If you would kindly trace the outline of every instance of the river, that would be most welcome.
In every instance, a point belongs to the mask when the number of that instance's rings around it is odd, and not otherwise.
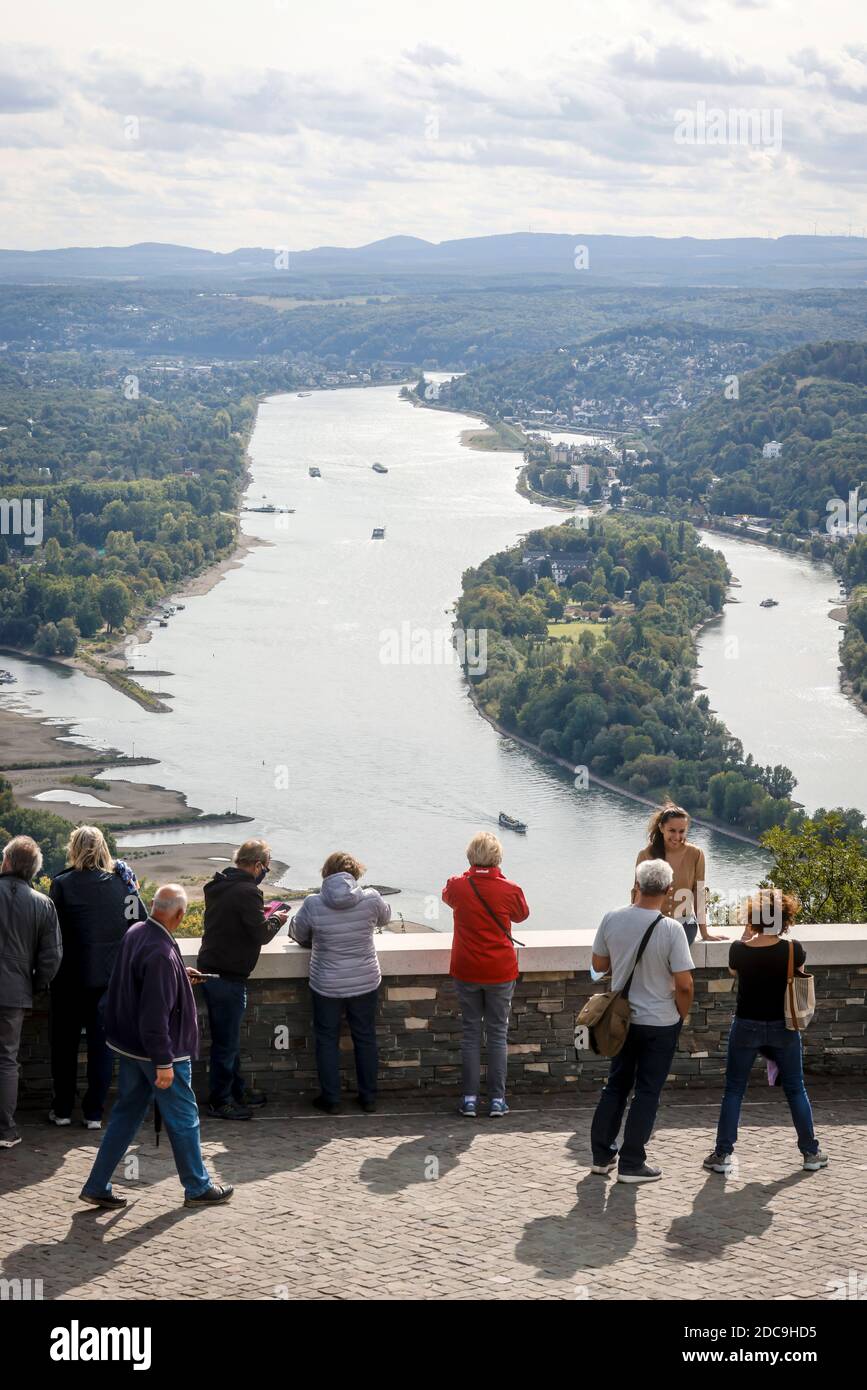
[[[154,716],[95,679],[4,657],[21,679],[1,700],[17,701],[51,719],[73,721],[75,741],[157,757],[161,764],[118,774],[175,788],[208,813],[238,809],[256,818],[244,833],[263,833],[288,867],[285,884],[312,885],[329,850],[349,849],[369,865],[368,880],[402,889],[392,903],[407,916],[447,930],[451,916],[438,897],[446,876],[464,870],[464,847],[475,830],[496,827],[500,809],[529,822],[526,838],[504,831],[505,871],[523,884],[533,913],[524,930],[587,926],[627,898],[635,855],[644,842],[647,808],[599,788],[576,790],[570,778],[492,730],[471,705],[447,638],[463,570],[556,517],[515,492],[516,454],[470,451],[458,442],[461,430],[479,423],[470,417],[412,408],[393,386],[273,397],[262,403],[250,447],[253,479],[248,499],[296,508],[293,515],[244,514],[243,531],[265,540],[205,595],[185,599],[185,609],[130,655],[135,667],[172,673],[141,683],[172,693],[173,714]],[[733,728],[763,763],[797,748],[800,774],[822,786],[815,750],[808,741],[790,742],[784,722],[801,707],[801,693],[783,681],[770,729],[755,698],[740,705],[738,687],[756,616],[745,602],[702,637],[702,676],[721,715],[731,705]],[[763,586],[781,601],[759,633],[783,632],[789,583],[812,585],[813,602],[801,625],[804,641],[837,634],[818,602],[834,589],[820,569],[767,552],[774,573]],[[753,887],[767,862],[759,850],[699,829],[693,837],[707,851],[710,887],[724,893]],[[713,544],[740,558],[761,566],[766,552],[714,536]],[[741,662],[715,660],[729,627],[742,633]],[[841,699],[823,705],[826,722],[857,713]],[[767,666],[781,665],[783,653],[770,651]],[[376,459],[390,470],[381,476],[370,469]],[[371,540],[376,526],[386,527],[385,540]],[[817,678],[805,657],[811,690]]]

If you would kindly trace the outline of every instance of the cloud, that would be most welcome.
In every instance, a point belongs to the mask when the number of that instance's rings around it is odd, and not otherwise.
[[[20,244],[160,240],[160,228],[200,245],[355,243],[402,231],[436,239],[532,224],[553,229],[583,223],[587,232],[623,228],[711,235],[802,226],[839,193],[842,220],[858,223],[857,197],[863,191],[867,48],[853,44],[833,50],[818,43],[788,58],[775,42],[752,48],[752,60],[671,32],[552,50],[548,63],[521,63],[513,48],[504,61],[463,62],[454,52],[427,42],[339,70],[326,62],[289,71],[275,64],[174,62],[128,52],[91,52],[72,70],[47,51],[15,50],[3,59],[10,74],[0,106],[0,142],[15,195],[3,239]],[[677,144],[674,113],[699,98],[711,105],[784,108],[783,151]],[[688,0],[666,0],[671,29],[679,7]],[[138,119],[137,139],[125,129],[129,116]]]
[[[677,42],[656,46],[648,37],[638,37],[610,56],[610,67],[613,72],[657,81],[722,85],[773,85],[780,81],[760,66],[747,64],[737,57],[713,52]]]
[[[44,111],[55,108],[59,103],[58,87],[55,79],[37,71],[25,72],[11,67],[0,67],[0,114],[17,114]]]
[[[867,103],[867,49],[859,45],[850,45],[837,58],[820,54],[814,49],[803,50],[793,60],[809,83],[820,86],[844,100],[859,103]]]
[[[460,58],[453,54],[432,44],[421,43],[412,50],[404,51],[403,57],[411,63],[420,67],[437,68],[448,66],[459,66],[461,62]]]

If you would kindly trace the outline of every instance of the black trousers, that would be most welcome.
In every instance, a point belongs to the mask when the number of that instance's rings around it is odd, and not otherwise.
[[[113,1056],[106,1043],[101,1006],[105,991],[103,987],[89,988],[64,984],[51,987],[51,1057],[53,1088],[52,1110],[60,1118],[70,1118],[74,1106],[77,1090],[78,1057],[82,1028],[87,1032],[87,1089],[82,1102],[82,1113],[85,1120],[101,1120],[106,1099],[112,1080]]]

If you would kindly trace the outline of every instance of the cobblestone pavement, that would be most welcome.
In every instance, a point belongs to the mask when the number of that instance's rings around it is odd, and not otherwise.
[[[184,1209],[166,1136],[157,1150],[148,1128],[130,1154],[138,1159],[139,1179],[118,1173],[115,1186],[132,1200],[121,1213],[101,1213],[76,1201],[100,1137],[77,1128],[56,1130],[36,1116],[23,1115],[23,1144],[0,1154],[0,1254],[3,1279],[42,1280],[43,1298],[602,1299],[829,1298],[837,1280],[851,1289],[851,1273],[867,1276],[867,1090],[842,1087],[812,1094],[818,1134],[832,1157],[828,1170],[803,1174],[784,1098],[753,1089],[745,1105],[736,1172],[729,1180],[703,1171],[700,1162],[712,1146],[718,1096],[671,1096],[661,1108],[649,1155],[664,1168],[664,1181],[638,1189],[590,1174],[588,1140],[593,1097],[564,1102],[522,1098],[504,1121],[462,1121],[443,1103],[388,1100],[379,1115],[363,1116],[351,1105],[341,1118],[265,1110],[243,1125],[203,1119],[204,1152],[215,1178],[236,1183],[236,1196],[227,1207],[208,1211]]]

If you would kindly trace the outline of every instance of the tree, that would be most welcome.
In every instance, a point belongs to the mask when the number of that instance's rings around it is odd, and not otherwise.
[[[774,856],[774,863],[762,886],[774,886],[797,897],[802,906],[801,921],[817,923],[846,923],[867,921],[867,858],[863,839],[849,830],[843,815],[834,811],[804,821],[795,830],[776,826],[761,837],[761,842]]]
[[[74,655],[78,644],[79,632],[71,618],[65,616],[57,626],[57,653],[62,656],[69,657]]]
[[[58,627],[52,621],[39,627],[34,645],[37,653],[43,656],[54,656],[58,651],[59,638]]]
[[[99,591],[98,600],[100,612],[110,634],[114,628],[122,626],[130,611],[131,601],[129,592],[125,584],[120,579],[114,578],[106,581],[102,584]]]

